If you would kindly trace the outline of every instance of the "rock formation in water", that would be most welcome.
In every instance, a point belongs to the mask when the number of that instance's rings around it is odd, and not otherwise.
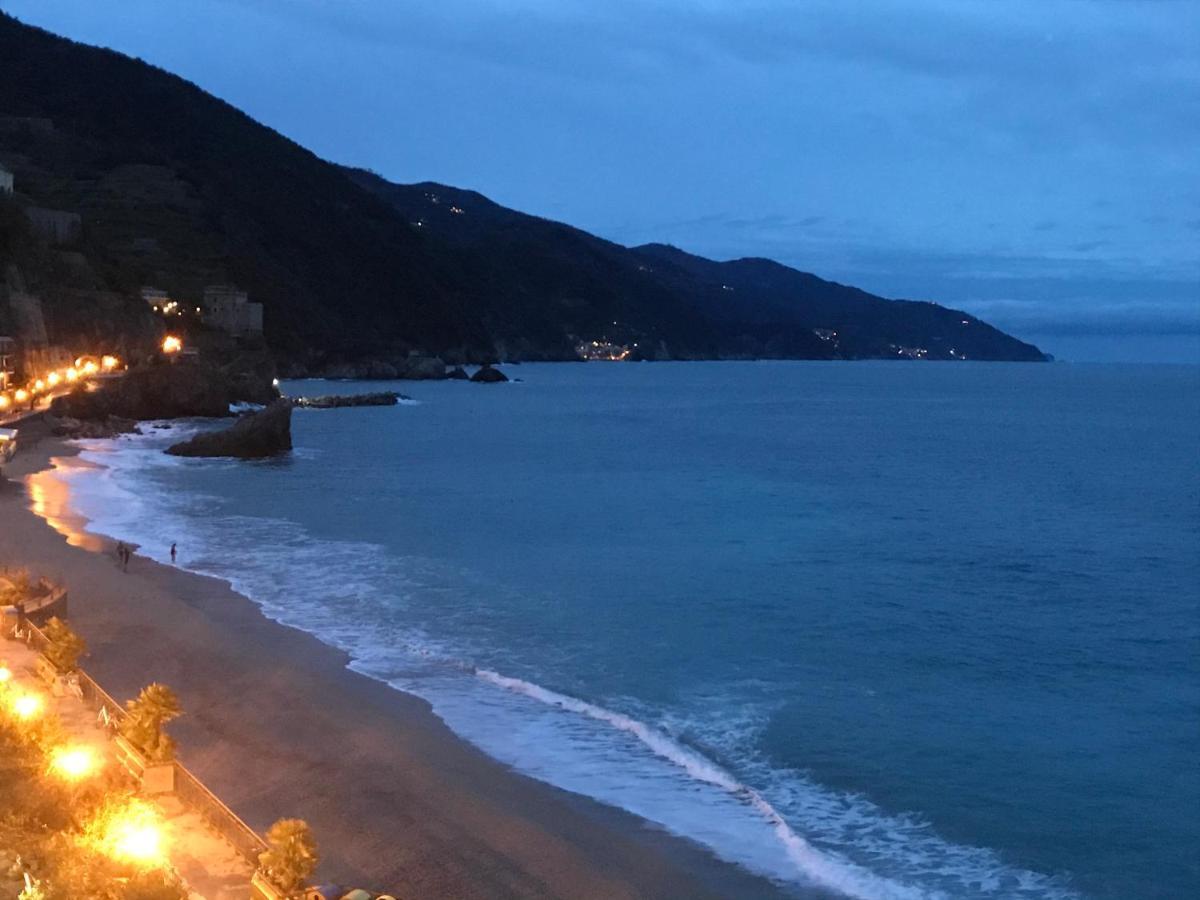
[[[166,452],[172,455],[190,457],[230,457],[246,459],[265,458],[278,455],[293,449],[290,429],[292,404],[283,398],[272,403],[260,411],[243,416],[230,428],[219,431],[199,434],[186,441],[171,446]]]
[[[484,365],[470,377],[470,381],[480,383],[495,383],[506,382],[510,379],[502,372],[489,365]]]
[[[341,396],[300,397],[290,400],[293,406],[301,408],[327,409],[334,408],[373,406],[395,406],[403,396],[394,392],[378,392],[365,394]]]

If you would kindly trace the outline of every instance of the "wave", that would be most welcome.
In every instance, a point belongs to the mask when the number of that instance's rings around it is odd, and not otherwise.
[[[733,695],[714,703],[711,696],[672,712],[643,707],[633,699],[600,705],[503,672],[514,667],[503,651],[467,629],[469,612],[422,621],[427,599],[479,589],[435,560],[399,556],[374,543],[318,539],[302,524],[283,519],[240,515],[238,498],[196,489],[180,473],[237,467],[241,464],[176,458],[161,453],[160,448],[203,425],[187,424],[110,442],[83,442],[83,458],[94,465],[56,473],[71,484],[71,503],[91,522],[90,531],[141,543],[141,553],[165,563],[171,540],[178,541],[184,567],[226,580],[276,621],[304,630],[351,655],[353,670],[425,698],[451,728],[495,757],[538,779],[617,805],[711,848],[717,855],[780,882],[811,885],[863,900],[908,900],[950,897],[1002,897],[1061,900],[1077,896],[1062,880],[1006,865],[993,851],[945,842],[920,820],[888,814],[864,799],[833,792],[795,772],[777,769],[754,755],[753,724],[734,719],[753,704]],[[679,734],[700,734],[700,742],[687,740]]]
[[[877,877],[846,861],[838,860],[815,849],[794,831],[774,807],[757,791],[742,783],[715,763],[638,720],[582,700],[564,695],[524,680],[505,676],[489,670],[477,670],[478,677],[497,686],[529,697],[539,702],[596,720],[633,735],[654,753],[686,771],[690,777],[723,790],[754,808],[772,828],[797,868],[816,884],[833,889],[847,896],[864,900],[913,900],[927,896],[921,891]]]

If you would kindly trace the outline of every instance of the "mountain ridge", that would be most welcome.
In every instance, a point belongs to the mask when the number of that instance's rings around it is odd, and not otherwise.
[[[429,353],[456,362],[571,359],[589,341],[636,347],[632,358],[898,358],[1041,360],[1042,352],[966,314],[930,303],[887,300],[763,259],[712,261],[661,244],[627,248],[572,226],[506,208],[478,192],[429,182],[398,185],[374,173],[331,163],[184,79],[122,54],[69,41],[0,13],[0,162],[15,173],[16,194],[7,205],[77,211],[83,224],[75,241],[59,246],[32,235],[12,208],[0,216],[0,333],[17,328],[12,299],[19,293],[41,299],[50,340],[66,343],[106,330],[140,341],[155,328],[137,294],[141,285],[156,285],[188,301],[197,300],[206,283],[235,282],[264,304],[267,342],[288,371],[319,373],[335,365]]]

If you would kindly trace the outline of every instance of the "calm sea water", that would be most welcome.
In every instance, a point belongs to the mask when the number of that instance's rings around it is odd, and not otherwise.
[[[158,559],[178,540],[181,565],[226,577],[278,619],[306,628],[351,652],[359,670],[426,697],[453,728],[495,756],[543,780],[622,806],[781,883],[818,884],[854,897],[1174,898],[1200,895],[1200,367],[1045,365],[706,363],[514,366],[512,385],[396,384],[418,402],[394,408],[296,412],[293,457],[272,463],[177,460],[158,451],[190,426],[91,447],[86,455],[108,467],[65,475],[94,530],[140,542]],[[289,394],[378,390],[380,384],[291,383]]]

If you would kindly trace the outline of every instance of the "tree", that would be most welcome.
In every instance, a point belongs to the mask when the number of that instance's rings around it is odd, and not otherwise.
[[[319,860],[316,844],[309,825],[302,819],[280,819],[267,830],[266,838],[269,848],[259,856],[260,867],[264,875],[277,887],[291,897],[295,896],[306,886],[314,872]]]
[[[86,643],[65,623],[53,616],[42,630],[49,643],[43,653],[61,674],[72,673],[78,668],[78,660],[86,651]]]
[[[164,730],[164,725],[182,714],[181,704],[173,691],[165,685],[155,682],[144,688],[136,699],[126,704],[127,715],[121,723],[119,729],[122,736],[137,748],[152,762],[161,763],[168,762],[174,758],[175,742]]]
[[[0,590],[0,602],[4,605],[14,605],[26,599],[31,591],[32,582],[28,570],[22,568],[7,576],[8,586]]]

